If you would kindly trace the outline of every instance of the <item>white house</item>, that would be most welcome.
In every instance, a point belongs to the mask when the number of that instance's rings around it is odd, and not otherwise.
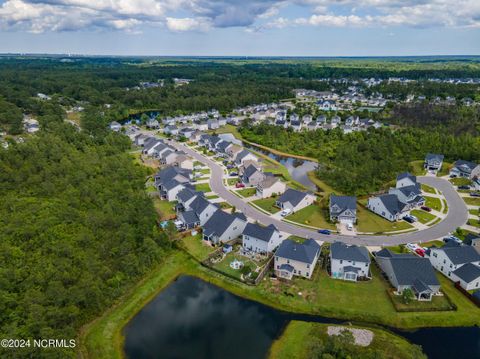
[[[221,210],[217,210],[207,222],[203,226],[203,239],[210,241],[214,244],[223,243],[230,241],[239,237],[243,232],[247,224],[246,217],[242,214],[229,214]]]
[[[341,242],[334,242],[330,247],[330,263],[331,277],[334,278],[352,281],[356,281],[360,278],[370,278],[370,257],[368,251],[365,247],[360,247],[353,245],[347,245]]]
[[[237,153],[237,154],[235,158],[235,162],[237,165],[241,165],[244,164],[245,161],[249,160],[258,161],[258,160],[257,156],[256,156],[249,151],[247,150],[242,150],[241,152]]]
[[[293,212],[298,211],[314,203],[315,197],[313,194],[292,189],[288,188],[276,201],[276,205],[280,208],[284,210],[289,209]]]
[[[264,227],[257,224],[251,223],[247,223],[244,229],[242,237],[242,243],[243,249],[250,252],[263,253],[270,253],[279,246],[282,240],[282,237],[280,233],[274,225],[269,225],[268,227]]]
[[[256,186],[256,196],[262,198],[268,198],[274,195],[278,195],[283,194],[286,190],[286,184],[276,177],[274,176],[268,175]]]
[[[397,221],[402,217],[406,210],[407,205],[399,201],[398,197],[394,194],[386,194],[374,197],[370,197],[368,201],[367,208],[373,212],[390,221]]]

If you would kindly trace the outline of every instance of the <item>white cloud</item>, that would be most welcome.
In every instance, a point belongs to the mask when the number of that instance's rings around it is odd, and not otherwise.
[[[203,19],[196,18],[198,19],[192,18],[175,18],[167,17],[166,21],[166,25],[169,30],[176,32],[182,32],[195,30],[206,31],[210,27],[209,20],[202,18]]]

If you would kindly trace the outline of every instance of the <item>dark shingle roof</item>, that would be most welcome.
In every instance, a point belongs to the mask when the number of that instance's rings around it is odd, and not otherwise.
[[[480,267],[470,263],[467,263],[454,271],[453,273],[461,279],[467,283],[469,283],[480,277]]]
[[[194,191],[188,188],[183,188],[177,195],[178,199],[182,202],[186,202],[187,201],[193,197],[197,195],[203,195],[203,193]]]
[[[295,206],[303,200],[307,194],[307,193],[296,190],[289,188],[276,200],[281,203],[289,202],[294,206]]]
[[[480,255],[474,248],[470,246],[462,245],[463,246],[447,247],[443,247],[439,249],[444,251],[444,252],[454,265],[468,263],[478,261],[480,261]]]
[[[409,178],[411,180],[415,183],[417,182],[416,176],[413,175],[408,172],[402,172],[404,173],[400,173],[397,177],[397,181],[401,180],[405,178]]]
[[[339,207],[341,212],[345,211],[347,209],[354,211],[356,211],[356,197],[352,196],[341,196],[333,195],[333,193],[330,197],[330,208],[335,205]]]
[[[472,171],[477,165],[476,163],[463,160],[458,160],[454,163],[453,167],[456,168],[464,168],[470,170],[468,171]]]
[[[349,246],[341,242],[335,242],[330,246],[331,256],[334,259],[345,260],[349,260],[359,262],[365,262],[370,263],[370,259],[368,251],[365,247],[359,247],[355,245]]]
[[[480,240],[480,235],[471,233],[468,233],[465,237],[463,243],[468,245],[472,245],[473,242],[478,241]]]
[[[183,222],[187,225],[196,224],[194,223],[199,223],[200,221],[196,213],[192,210],[189,211],[181,212],[179,216],[180,217],[181,217]]]
[[[436,160],[441,161],[443,161],[445,155],[437,154],[428,153],[425,158],[426,161]]]
[[[251,154],[249,151],[244,149],[245,150],[243,150],[239,153],[238,153],[236,158],[237,160],[237,161],[242,159],[248,155]]]
[[[382,195],[378,196],[378,197],[384,205],[389,212],[393,214],[397,214],[402,212],[406,205],[406,204],[403,203],[399,201],[397,196],[393,194],[384,194],[386,195]]]
[[[311,239],[306,240],[303,244],[298,243],[292,240],[287,239],[283,241],[277,249],[276,256],[293,260],[299,261],[305,263],[312,263],[315,257],[319,252],[321,247],[315,240]]]
[[[248,178],[254,174],[254,173],[258,171],[258,170],[254,165],[250,164],[244,171],[244,175]]]
[[[205,224],[203,230],[206,235],[209,236],[213,234],[220,236],[227,230],[234,220],[239,217],[227,213],[221,210],[217,210],[209,220]]]
[[[417,257],[411,254],[394,254],[390,259],[392,268],[399,285],[413,285],[416,280],[420,280],[427,285],[440,285],[430,261],[426,258]]]
[[[268,242],[271,238],[275,231],[277,231],[276,227],[273,225],[269,225],[268,227],[264,227],[257,224],[249,223],[248,223],[245,228],[243,232],[244,235],[262,240],[266,242]]]

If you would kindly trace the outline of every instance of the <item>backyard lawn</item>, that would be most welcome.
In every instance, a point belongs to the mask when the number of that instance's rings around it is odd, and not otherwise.
[[[243,197],[250,197],[256,194],[256,188],[246,188],[235,192],[241,195]]]
[[[274,206],[274,205],[276,201],[276,197],[270,197],[272,198],[261,199],[253,201],[251,202],[268,212],[273,214],[279,212],[280,210],[279,208]]]
[[[417,217],[420,223],[424,224],[434,220],[437,217],[432,214],[422,210],[413,210],[410,212],[413,216]]]
[[[231,252],[225,256],[225,257],[221,262],[214,264],[213,268],[241,280],[241,270],[237,269],[230,268],[230,263],[236,259],[244,263],[244,266],[249,266],[253,272],[257,268],[257,264],[251,260],[243,256],[238,255],[237,253]]]
[[[405,304],[403,300],[401,295],[393,295],[392,293],[391,297],[395,307],[397,311],[414,310],[419,311],[423,311],[432,310],[432,309],[445,311],[452,310],[451,305],[448,299],[444,296],[434,296],[431,301],[422,301],[412,300],[409,304]]]
[[[441,211],[442,204],[440,199],[435,197],[431,197],[425,196],[425,206],[426,206],[438,211]]]
[[[154,198],[153,200],[154,206],[160,218],[160,220],[166,220],[174,218],[176,215],[174,208],[175,204],[173,202],[169,202],[166,200],[161,200],[158,198]]]
[[[478,197],[463,197],[464,200],[467,205],[469,205],[480,206],[480,198]]]
[[[200,183],[202,184],[197,184],[195,185],[195,189],[196,191],[200,191],[206,193],[211,192],[211,189],[208,183]]]
[[[412,174],[416,176],[424,175],[425,173],[424,162],[423,160],[419,160],[417,161],[413,161],[409,163],[409,169]]]
[[[208,244],[208,242],[202,240],[202,234],[198,234],[194,236],[189,236],[185,237],[180,240],[182,246],[194,257],[198,260],[201,261],[205,260],[208,256],[211,253],[216,249]]]
[[[337,227],[333,224],[328,222],[324,212],[318,205],[313,204],[313,205],[308,206],[293,214],[286,217],[288,220],[304,225],[312,226],[318,228],[334,229]]]
[[[359,232],[376,233],[381,233],[398,231],[402,230],[413,229],[411,225],[405,221],[401,220],[397,222],[391,222],[370,211],[362,206],[357,206],[357,229]]]

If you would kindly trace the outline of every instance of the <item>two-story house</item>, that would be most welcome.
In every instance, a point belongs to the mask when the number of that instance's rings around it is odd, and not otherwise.
[[[242,236],[242,245],[244,250],[246,251],[265,254],[273,252],[280,244],[282,240],[282,237],[280,233],[274,225],[270,225],[266,227],[262,226],[258,224],[251,223],[247,223],[244,229]]]
[[[360,278],[370,278],[370,257],[368,251],[365,247],[361,247],[354,245],[347,245],[341,242],[333,242],[330,247],[330,269],[332,278],[345,280],[356,281]]]
[[[337,222],[353,225],[356,221],[356,208],[357,204],[356,201],[356,197],[352,196],[338,196],[332,194],[330,197],[329,211],[330,213],[330,220],[333,222]]]
[[[298,276],[307,278],[311,278],[313,272],[320,255],[321,246],[314,239],[307,239],[304,243],[299,243],[289,239],[285,239],[279,246],[275,254],[274,265],[275,273],[279,278],[290,279],[294,276]]]

